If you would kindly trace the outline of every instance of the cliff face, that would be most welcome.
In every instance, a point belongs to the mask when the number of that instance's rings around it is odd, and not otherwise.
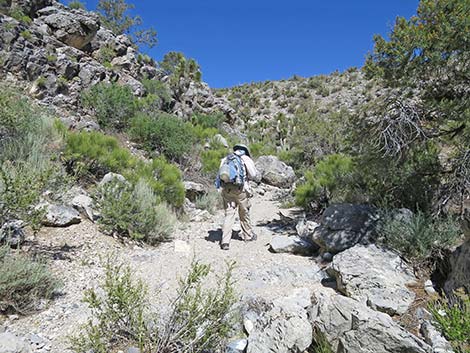
[[[158,67],[154,60],[140,53],[127,36],[116,34],[102,26],[98,14],[80,9],[71,9],[58,2],[51,0],[18,0],[5,2],[0,10],[0,79],[6,80],[13,85],[21,86],[28,90],[30,95],[56,110],[67,124],[75,126],[84,126],[83,121],[91,120],[91,115],[80,106],[80,96],[83,91],[100,82],[116,82],[130,87],[136,96],[142,96],[146,94],[142,80],[147,79],[166,82],[168,78]],[[207,112],[221,111],[231,119],[235,118],[233,110],[225,99],[215,97],[205,83],[180,80],[177,94],[173,91],[170,112],[183,117],[189,116],[194,112]]]

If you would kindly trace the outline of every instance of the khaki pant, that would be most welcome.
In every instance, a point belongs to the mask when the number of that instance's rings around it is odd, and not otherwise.
[[[232,236],[232,228],[236,217],[237,207],[238,209],[238,213],[242,230],[242,240],[249,240],[253,234],[249,212],[250,212],[251,203],[246,192],[229,186],[223,188],[222,193],[225,214],[225,218],[223,228],[223,232],[221,244],[229,244]]]

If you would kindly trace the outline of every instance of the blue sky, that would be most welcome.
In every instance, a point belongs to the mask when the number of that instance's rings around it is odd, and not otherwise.
[[[286,79],[295,74],[306,77],[321,74],[327,74],[336,70],[342,71],[352,66],[362,66],[365,56],[373,47],[372,36],[377,33],[384,35],[389,32],[397,16],[410,17],[416,13],[419,0],[292,0],[288,1],[246,0],[229,1],[225,0],[177,1],[127,0],[136,6],[135,12],[142,17],[145,25],[152,26],[157,30],[159,43],[155,48],[145,51],[158,61],[169,51],[180,51],[196,60],[201,66],[204,80],[212,87],[228,87],[247,82]],[[96,7],[97,0],[85,0],[88,10]]]

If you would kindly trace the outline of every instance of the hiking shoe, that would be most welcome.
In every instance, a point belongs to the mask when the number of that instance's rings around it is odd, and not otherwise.
[[[223,244],[221,244],[221,249],[224,250],[229,250],[229,244],[225,243]]]

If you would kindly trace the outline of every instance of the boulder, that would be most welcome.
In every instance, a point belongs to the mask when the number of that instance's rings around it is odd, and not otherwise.
[[[66,227],[71,225],[80,223],[81,220],[79,212],[72,207],[63,205],[50,204],[40,205],[40,208],[44,208],[46,212],[45,217],[42,222],[44,226],[59,227]]]
[[[357,300],[336,294],[335,290],[318,286],[314,291],[312,299],[313,305],[310,311],[310,317],[313,325],[323,333],[335,352],[350,353],[431,353],[432,349],[429,345],[403,328],[387,314],[373,310]]]
[[[238,339],[227,344],[225,351],[225,353],[244,353],[248,344],[248,343],[247,339]]]
[[[113,181],[124,182],[122,183],[126,182],[126,181],[125,177],[120,174],[110,172],[106,174],[99,183],[99,186],[102,187],[107,184]]]
[[[24,341],[18,337],[11,333],[5,332],[0,334],[0,353],[31,353],[31,347]]]
[[[296,179],[295,173],[292,168],[283,162],[279,160],[276,156],[262,156],[258,158],[255,164],[258,171],[257,179],[269,185],[270,185],[282,188],[290,188]]]
[[[447,279],[444,285],[444,290],[448,295],[452,295],[452,292],[462,287],[466,289],[467,292],[470,292],[470,237],[467,237],[466,241],[460,246],[450,255],[449,259],[450,271],[448,275]]]
[[[316,228],[320,226],[318,223],[304,219],[302,219],[297,223],[296,228],[296,230],[298,235],[303,238],[309,238],[314,232]]]
[[[25,234],[23,228],[25,226],[25,222],[18,220],[12,220],[14,221],[9,221],[3,224],[0,229],[0,244],[7,244],[13,247],[17,247],[23,243],[25,239]]]
[[[184,181],[183,183],[185,188],[186,196],[191,202],[195,202],[198,197],[203,196],[207,192],[203,184],[189,181]]]
[[[99,16],[95,13],[85,11],[80,9],[68,10],[53,6],[49,6],[38,11],[39,21],[48,25],[51,30],[52,35],[60,41],[68,45],[78,49],[82,49],[89,44],[96,34],[100,26]]]
[[[328,207],[323,213],[320,226],[315,228],[311,236],[312,241],[325,251],[333,253],[337,253],[345,250],[357,244],[369,244],[374,238],[374,231],[379,217],[375,208],[365,205],[341,204],[337,204]]]
[[[96,215],[93,210],[93,200],[90,196],[82,194],[81,194],[74,197],[71,202],[72,206],[78,211],[83,214],[86,215],[89,220],[93,221],[96,219]]]
[[[285,236],[275,235],[270,242],[270,248],[273,252],[278,253],[289,253],[303,255],[312,255],[318,248],[312,243],[297,236]]]
[[[393,252],[379,248],[374,245],[365,246],[357,245],[334,256],[331,265],[326,271],[337,280],[337,289],[344,294],[357,300],[373,309],[381,311],[392,315],[405,313],[415,298],[415,294],[407,288],[407,285],[415,283],[416,279],[411,269],[398,255]]]
[[[422,323],[420,330],[424,338],[425,342],[429,344],[432,348],[432,353],[454,353],[454,351],[449,343],[442,335],[432,324],[430,321],[427,320]]]
[[[267,302],[260,299],[247,303],[249,309],[245,314],[245,318],[253,322],[253,327],[248,338],[248,342],[247,353],[259,353],[274,352],[278,353],[299,352],[305,351],[312,344],[312,327],[308,319],[307,310],[311,304],[310,297],[310,291],[305,288],[300,288],[295,290],[288,296],[275,299],[271,302]]]

